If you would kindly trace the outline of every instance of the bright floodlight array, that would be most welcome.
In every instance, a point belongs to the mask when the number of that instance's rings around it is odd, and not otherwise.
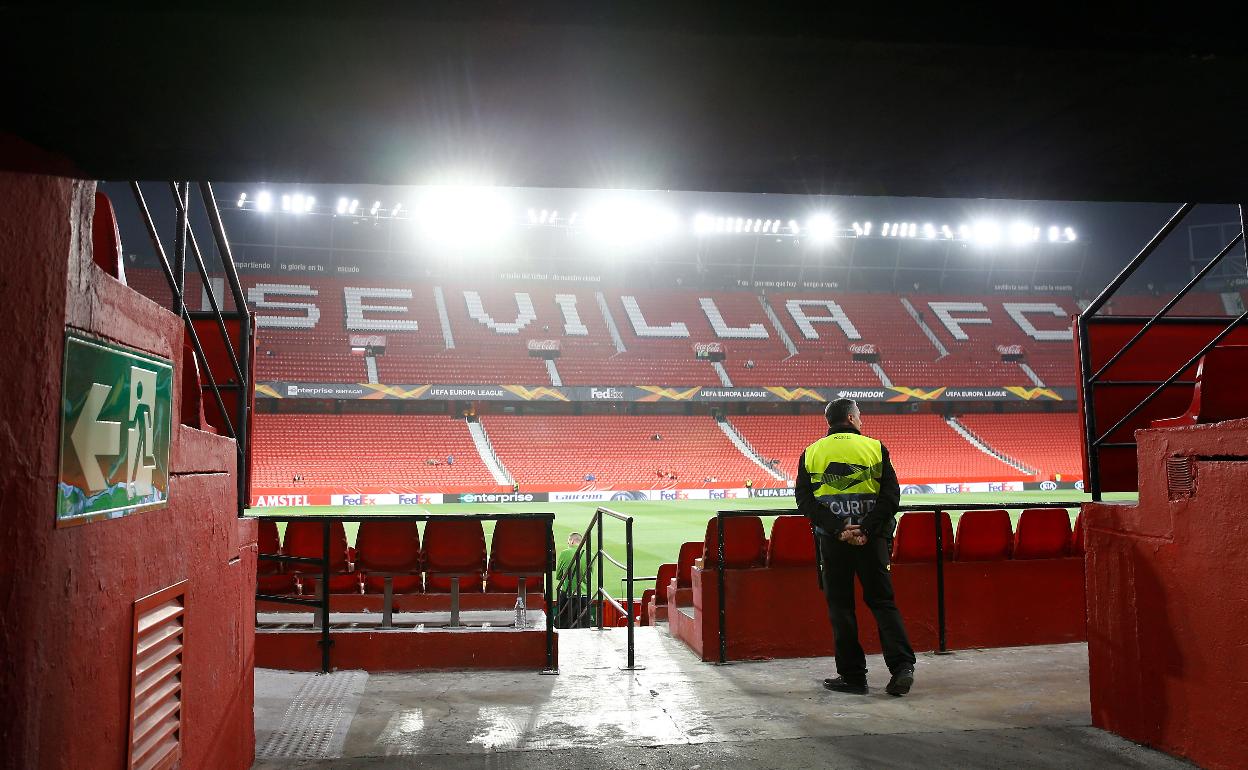
[[[695,214],[684,227],[679,213],[635,193],[598,193],[584,202],[584,210],[564,212],[553,208],[527,208],[526,216],[513,216],[506,188],[483,186],[442,186],[422,188],[414,205],[376,200],[369,204],[352,197],[338,197],[336,207],[317,210],[315,197],[298,192],[276,195],[268,190],[258,191],[254,199],[245,192],[238,197],[237,208],[265,213],[278,210],[293,214],[321,213],[360,219],[415,220],[426,235],[454,243],[478,243],[495,239],[511,227],[560,228],[581,232],[597,240],[622,245],[638,245],[686,231],[699,238],[762,237],[802,238],[815,247],[848,238],[871,238],[955,241],[978,246],[1010,245],[1020,247],[1042,242],[1064,245],[1078,240],[1074,228],[1055,224],[1043,227],[1021,219],[1003,223],[987,217],[956,224],[908,221],[885,221],[878,226],[871,221],[856,221],[844,228],[829,212],[816,212],[803,218],[761,217],[702,211]]]

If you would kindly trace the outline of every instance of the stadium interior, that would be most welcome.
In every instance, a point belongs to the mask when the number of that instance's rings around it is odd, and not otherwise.
[[[323,767],[1130,767],[1247,767],[1243,646],[1248,533],[1239,497],[1248,481],[1248,271],[1247,167],[1230,87],[1248,78],[1242,32],[1186,9],[974,14],[940,7],[803,9],[681,5],[380,3],[352,8],[311,2],[295,7],[0,9],[0,62],[9,106],[0,122],[0,322],[8,355],[0,374],[0,541],[9,553],[0,576],[0,767],[254,768]],[[833,545],[795,505],[799,455],[828,430],[824,405],[847,397],[860,405],[863,433],[886,446],[902,492],[895,525]],[[846,552],[860,560],[854,625],[870,666],[861,695],[819,680],[840,672],[826,594]],[[912,671],[883,654],[891,597],[917,655]]]

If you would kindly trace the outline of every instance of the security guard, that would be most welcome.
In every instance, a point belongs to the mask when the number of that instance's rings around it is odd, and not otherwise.
[[[895,515],[901,491],[887,451],[879,441],[861,435],[862,422],[858,405],[850,398],[829,402],[824,412],[829,426],[828,435],[807,447],[799,460],[795,494],[800,512],[809,518],[815,531],[823,586],[834,633],[837,677],[823,680],[826,688],[837,692],[867,694],[865,654],[859,642],[855,605],[854,574],[862,585],[865,602],[876,618],[884,659],[892,675],[885,692],[897,696],[905,695],[913,685],[915,657],[895,602],[889,568]]]

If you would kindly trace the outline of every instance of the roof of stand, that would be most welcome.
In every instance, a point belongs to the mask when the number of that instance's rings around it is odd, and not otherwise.
[[[100,178],[181,178],[247,181],[422,183],[465,168],[498,184],[771,192],[1122,200],[1232,200],[1248,198],[1248,159],[1242,151],[1242,86],[1248,79],[1242,30],[1187,11],[1184,16],[1068,17],[1054,10],[1022,19],[929,6],[911,13],[892,3],[816,16],[777,3],[752,4],[753,11],[643,1],[624,4],[480,3],[372,3],[363,12],[345,4],[256,4],[251,9],[137,13],[99,7],[69,12],[0,8],[0,61],[5,97],[0,140],[0,167],[79,173]]]

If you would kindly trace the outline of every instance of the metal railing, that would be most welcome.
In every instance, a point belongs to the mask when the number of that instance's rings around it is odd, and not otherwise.
[[[934,600],[937,608],[938,642],[937,654],[948,654],[946,614],[944,540],[942,514],[953,511],[1000,509],[1014,510],[1030,508],[1080,508],[1081,502],[1010,502],[1000,505],[982,504],[925,505],[911,504],[898,506],[898,514],[909,512],[932,512],[934,517],[935,563],[936,579]],[[724,528],[724,519],[751,516],[763,517],[767,516],[800,515],[797,509],[719,510],[716,515],[717,546],[716,587],[718,602],[718,664],[727,663],[727,627]],[[816,573],[820,587],[824,589],[822,562],[822,553],[812,524],[812,537],[815,537]]]
[[[1196,205],[1186,202],[1079,316],[1079,347],[1084,417],[1085,447],[1088,457],[1088,490],[1094,500],[1101,500],[1102,494],[1098,448],[1136,448],[1135,440],[1111,442],[1110,438],[1166,389],[1176,384],[1189,385],[1195,383],[1179,380],[1182,375],[1237,328],[1248,322],[1248,310],[1233,319],[1193,356],[1166,379],[1159,381],[1113,381],[1104,379],[1106,372],[1132,348],[1197,285],[1210,274],[1231,251],[1248,237],[1248,222],[1244,205],[1239,206],[1240,222],[1239,232],[1170,300],[1144,323],[1129,340],[1096,370],[1092,372],[1089,326],[1098,323],[1139,321],[1144,317],[1098,317],[1097,313],[1121,288],[1158,247],[1183,221]],[[1124,385],[1156,387],[1107,430],[1099,433],[1095,418],[1095,388]]]
[[[256,600],[312,607],[315,612],[314,623],[319,626],[322,673],[331,671],[331,650],[333,643],[330,632],[330,597],[332,529],[333,523],[376,521],[399,522],[426,522],[434,520],[479,521],[523,520],[540,520],[546,522],[546,562],[544,574],[545,642],[546,674],[558,673],[554,652],[554,618],[552,597],[555,560],[553,526],[555,513],[540,512],[536,513],[494,514],[370,514],[348,515],[260,515],[255,518],[276,522],[316,522],[322,525],[322,557],[299,557],[280,554],[259,554],[259,560],[283,563],[308,564],[319,566],[318,593],[315,598],[305,598],[287,595],[256,593]],[[458,584],[456,576],[452,581],[453,590]],[[522,577],[519,583],[520,591],[525,586]]]
[[[560,611],[572,615],[569,628],[584,628],[586,616],[590,616],[591,625],[594,618],[590,613],[596,609],[596,624],[599,631],[604,630],[604,611],[606,604],[610,604],[627,619],[626,664],[621,670],[641,670],[645,667],[637,665],[635,659],[635,630],[636,620],[634,583],[655,578],[638,578],[634,576],[633,518],[604,507],[598,507],[591,519],[572,558],[568,573],[560,585],[573,586],[575,593],[564,594],[561,590]],[[604,517],[609,517],[625,523],[625,563],[620,563],[605,550],[603,530]],[[625,605],[621,605],[604,587],[604,562],[609,562],[625,572],[622,581],[625,585]],[[596,574],[596,584],[592,585],[592,599],[580,606],[582,586],[593,581]]]
[[[198,188],[235,306],[234,312],[223,310],[212,288],[205,259],[190,221],[190,182],[169,182],[176,215],[172,265],[158,232],[139,182],[129,182],[136,204],[171,292],[171,311],[181,318],[208,384],[200,389],[211,391],[228,436],[236,441],[238,516],[243,516],[249,504],[249,451],[252,383],[250,377],[253,342],[251,335],[251,317],[233,259],[230,246],[210,182],[200,182]],[[229,358],[232,381],[217,380],[194,324],[194,320],[214,320]],[[190,311],[185,300],[187,254],[193,257],[208,299],[211,311]],[[236,411],[232,420],[221,395],[222,390],[235,390],[238,394]],[[239,338],[237,348],[225,324],[227,320],[239,322]]]

